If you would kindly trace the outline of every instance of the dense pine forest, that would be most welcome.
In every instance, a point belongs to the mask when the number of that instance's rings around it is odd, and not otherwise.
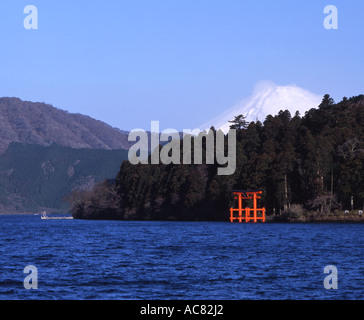
[[[236,159],[237,163],[235,174],[228,176],[217,176],[217,165],[205,164],[133,165],[127,161],[123,162],[116,178],[99,184],[90,192],[73,192],[69,197],[72,214],[77,218],[102,219],[180,220],[228,220],[230,206],[234,203],[232,189],[254,190],[259,189],[264,191],[259,205],[266,207],[268,215],[272,217],[288,217],[294,221],[307,213],[323,216],[340,214],[346,210],[351,213],[363,210],[364,204],[364,95],[347,98],[336,104],[329,95],[325,95],[320,105],[303,115],[297,114],[291,115],[289,111],[281,111],[275,116],[269,114],[263,123],[259,122],[246,123],[243,117],[238,115],[230,124],[236,129],[237,147]]]

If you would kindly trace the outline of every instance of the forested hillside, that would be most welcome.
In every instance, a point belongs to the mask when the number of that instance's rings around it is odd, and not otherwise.
[[[56,144],[46,147],[38,145],[19,143],[11,143],[4,154],[0,154],[0,213],[38,212],[44,209],[48,211],[67,212],[68,206],[64,198],[74,189],[89,190],[96,183],[108,178],[113,178],[119,170],[121,161],[127,158],[127,150],[76,149],[60,146]]]
[[[217,165],[162,165],[133,165],[126,161],[122,163],[121,169],[113,183],[107,182],[99,185],[91,192],[73,194],[73,215],[78,218],[147,219],[210,220],[227,220],[229,206],[233,203],[231,189],[263,189],[261,204],[267,208],[268,214],[278,216],[296,210],[314,211],[325,216],[333,211],[363,209],[364,203],[364,95],[356,96],[336,103],[326,94],[318,108],[309,110],[305,115],[292,115],[287,111],[281,111],[276,115],[268,115],[263,124],[259,122],[247,124],[236,122],[237,132],[237,170],[232,176],[217,176]]]

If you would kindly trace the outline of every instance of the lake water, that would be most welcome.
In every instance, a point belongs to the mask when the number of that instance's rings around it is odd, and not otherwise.
[[[0,216],[0,299],[180,299],[324,299],[364,299],[364,251],[363,224],[244,224],[224,222],[159,222],[60,220],[41,220],[39,216]],[[26,265],[36,266],[38,275],[38,289],[25,290],[23,281],[27,274],[22,271]],[[335,265],[338,272],[338,288],[329,290],[324,287],[324,278],[330,275],[323,272],[326,265]]]

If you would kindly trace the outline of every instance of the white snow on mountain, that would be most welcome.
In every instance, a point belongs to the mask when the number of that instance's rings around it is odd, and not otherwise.
[[[213,125],[216,129],[220,129],[225,133],[227,133],[231,124],[227,121],[233,120],[235,116],[242,114],[246,117],[246,121],[250,122],[259,120],[263,123],[267,115],[271,114],[273,116],[277,115],[280,110],[289,110],[293,118],[297,110],[302,117],[309,109],[318,107],[322,100],[322,95],[315,94],[295,85],[280,86],[268,81],[262,81],[257,84],[254,89],[252,95],[238,103],[233,107],[229,109],[217,117],[207,122],[200,127],[201,130],[208,129]]]

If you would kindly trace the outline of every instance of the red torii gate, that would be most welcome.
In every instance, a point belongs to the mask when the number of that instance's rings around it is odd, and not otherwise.
[[[265,223],[265,208],[257,208],[257,199],[261,198],[259,195],[263,192],[260,190],[247,191],[241,190],[233,190],[233,193],[238,201],[238,209],[230,208],[230,221],[233,222],[237,220],[241,223],[244,219],[246,223],[252,220],[256,223],[259,219],[260,220]],[[253,199],[253,208],[248,207],[244,208],[242,206],[242,200]],[[234,212],[238,212],[238,216],[234,216]],[[251,211],[253,214],[253,216],[250,216]],[[258,213],[262,214],[258,216]],[[242,215],[244,211],[244,216]]]

